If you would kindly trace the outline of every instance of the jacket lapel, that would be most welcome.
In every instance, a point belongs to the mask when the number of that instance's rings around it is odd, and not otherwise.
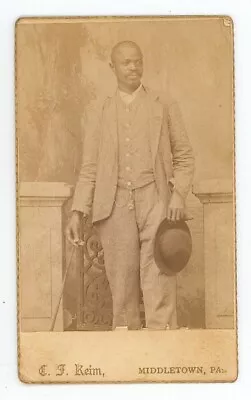
[[[163,117],[163,108],[162,104],[158,101],[159,96],[154,94],[148,89],[146,89],[147,95],[147,99],[149,115],[149,137],[151,149],[153,163],[155,166],[155,162],[159,143],[161,129]]]
[[[114,94],[114,95],[108,98],[107,105],[105,108],[105,135],[104,135],[107,139],[108,135],[110,140],[111,139],[115,148],[116,152],[117,152],[118,141],[117,122],[117,113],[116,98],[116,94]]]

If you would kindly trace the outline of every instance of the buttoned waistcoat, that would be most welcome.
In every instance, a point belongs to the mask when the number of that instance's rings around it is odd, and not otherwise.
[[[84,128],[82,162],[73,200],[72,209],[83,212],[89,215],[92,210],[92,220],[95,222],[109,217],[113,208],[118,181],[118,142],[116,93],[106,99],[98,116],[94,111],[89,113]],[[177,103],[172,100],[167,96],[163,96],[145,87],[147,101],[149,129],[148,130],[154,176],[159,195],[167,209],[171,194],[169,182],[174,178],[175,188],[185,200],[190,189],[194,171],[194,158],[193,153],[182,119]]]
[[[119,153],[118,180],[118,185],[124,187],[128,187],[128,183],[133,188],[137,188],[142,187],[154,180],[150,146],[149,141],[148,109],[146,99],[146,92],[142,87],[136,97],[130,104],[126,104],[121,98],[119,92],[117,95],[118,127],[118,149]]]

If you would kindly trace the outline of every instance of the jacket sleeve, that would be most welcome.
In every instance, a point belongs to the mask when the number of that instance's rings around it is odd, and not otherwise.
[[[90,110],[87,114],[84,120],[84,134],[82,154],[82,160],[79,174],[74,193],[72,207],[72,211],[79,211],[87,215],[89,215],[91,211],[92,207],[96,178],[97,161],[98,155],[99,145],[101,134],[101,113],[96,110]]]
[[[191,187],[194,174],[194,158],[193,151],[186,132],[179,107],[176,102],[173,102],[167,106],[167,120],[170,139],[174,180],[174,187],[181,195],[185,200]]]

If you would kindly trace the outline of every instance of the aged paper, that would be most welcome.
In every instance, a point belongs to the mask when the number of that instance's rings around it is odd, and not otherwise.
[[[229,16],[203,17],[182,17],[22,18],[16,22],[16,116],[17,164],[18,292],[19,377],[25,383],[56,382],[231,382],[237,379],[234,153],[234,86],[233,25]]]

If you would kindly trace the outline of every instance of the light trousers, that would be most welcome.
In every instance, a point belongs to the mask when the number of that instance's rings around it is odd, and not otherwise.
[[[104,251],[105,268],[112,295],[113,305],[113,329],[120,326],[126,326],[130,329],[141,329],[140,310],[140,288],[142,289],[146,323],[147,329],[165,329],[176,326],[176,277],[161,273],[155,262],[153,253],[155,236],[158,226],[165,216],[163,203],[159,200],[155,181],[143,187],[133,190],[134,209],[129,209],[128,205],[129,193],[128,189],[118,188],[113,209],[109,218],[95,223]]]

